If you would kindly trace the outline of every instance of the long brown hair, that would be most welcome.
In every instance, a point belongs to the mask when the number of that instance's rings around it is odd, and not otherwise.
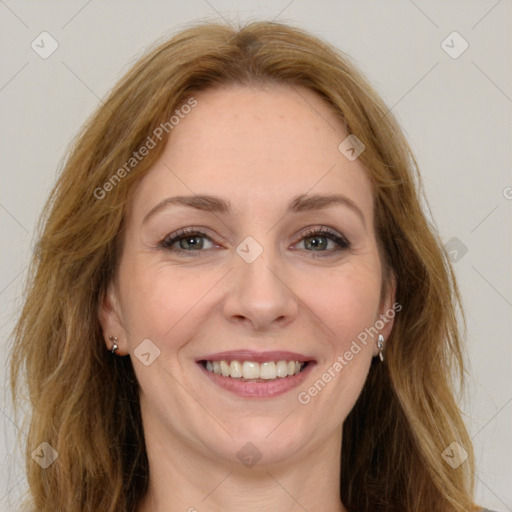
[[[347,56],[301,30],[277,23],[257,22],[238,29],[223,24],[205,23],[182,31],[144,56],[122,79],[78,135],[42,217],[39,242],[31,266],[26,301],[15,331],[11,375],[15,400],[24,372],[32,411],[27,446],[27,472],[33,509],[44,512],[134,511],[147,488],[149,472],[138,400],[138,386],[129,357],[113,358],[106,351],[98,319],[98,306],[115,271],[126,206],[136,184],[160,155],[171,127],[141,162],[127,166],[136,151],[197,91],[224,84],[286,83],[292,87],[306,87],[321,96],[344,123],[348,132],[357,136],[367,148],[360,156],[374,189],[375,223],[382,258],[397,277],[396,299],[402,306],[387,344],[385,364],[373,364],[361,395],[343,426],[340,493],[343,504],[352,511],[463,512],[473,509],[473,451],[454,396],[454,373],[458,384],[463,378],[463,356],[456,314],[461,302],[454,275],[437,235],[421,208],[421,184],[414,158],[393,116]],[[59,458],[45,470],[35,463],[30,453],[44,441],[56,450]],[[468,453],[468,459],[455,469],[443,460],[442,452],[455,441]]]

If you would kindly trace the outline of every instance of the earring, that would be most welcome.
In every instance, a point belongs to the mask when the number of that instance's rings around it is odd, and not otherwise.
[[[116,350],[119,348],[117,344],[117,337],[113,336],[109,336],[109,340],[112,341],[113,344],[111,349],[111,353],[115,355]]]
[[[383,354],[384,348],[384,337],[380,334],[379,334],[377,342],[377,345],[379,349],[379,357],[381,362],[385,361],[384,360],[384,356]]]

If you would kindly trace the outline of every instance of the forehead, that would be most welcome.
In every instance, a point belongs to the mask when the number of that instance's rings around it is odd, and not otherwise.
[[[350,161],[338,150],[338,146],[348,135],[340,119],[329,105],[313,92],[305,88],[277,85],[262,87],[233,85],[211,89],[194,94],[198,105],[188,114],[183,116],[173,129],[161,157],[141,182],[135,195],[136,203],[155,204],[170,195],[210,194],[226,198],[240,214],[247,208],[279,207],[288,203],[290,197],[308,193],[343,193],[355,201],[371,218],[372,204],[372,190],[365,170],[358,160]]]

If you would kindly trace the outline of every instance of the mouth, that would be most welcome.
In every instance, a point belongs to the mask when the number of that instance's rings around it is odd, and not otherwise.
[[[291,361],[282,360],[276,361],[269,361],[260,363],[253,361],[222,360],[218,361],[200,361],[203,366],[208,372],[245,382],[264,382],[297,375],[305,369],[309,362]]]
[[[202,372],[215,384],[236,395],[248,398],[267,398],[277,396],[289,391],[301,383],[316,363],[315,360],[299,354],[284,352],[261,353],[244,351],[242,352],[227,352],[209,356],[196,360]]]

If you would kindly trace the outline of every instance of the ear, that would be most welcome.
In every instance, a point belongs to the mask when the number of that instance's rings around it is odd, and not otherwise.
[[[381,304],[379,310],[379,316],[376,320],[375,324],[378,329],[378,333],[384,337],[385,342],[387,341],[391,334],[396,313],[402,309],[402,305],[396,302],[396,291],[397,285],[396,276],[393,270],[390,270],[385,289],[381,300]],[[374,355],[378,355],[379,350],[375,342]]]
[[[116,352],[117,355],[124,355],[128,354],[127,347],[126,329],[123,327],[122,316],[115,284],[111,282],[100,301],[98,315],[100,324],[103,332],[104,342],[108,350],[112,350],[113,342],[108,338],[111,336],[118,338],[116,342],[119,348]]]

